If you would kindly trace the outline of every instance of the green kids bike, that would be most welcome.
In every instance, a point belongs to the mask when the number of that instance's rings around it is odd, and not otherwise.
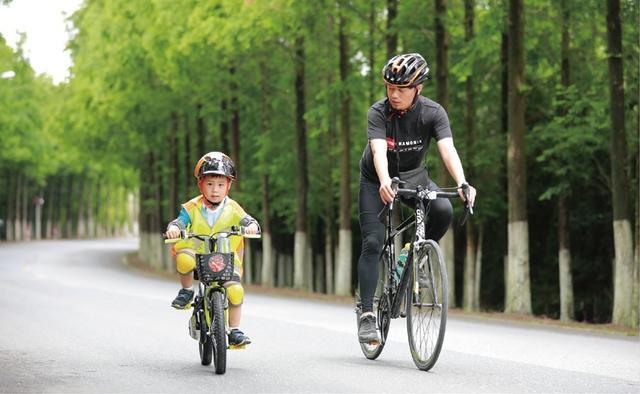
[[[183,233],[180,238],[172,239],[166,239],[164,243],[174,243],[186,239],[195,238],[205,242],[206,248],[209,252],[202,254],[196,254],[196,268],[194,272],[195,278],[199,280],[198,290],[192,305],[193,311],[189,321],[189,333],[192,338],[198,341],[201,364],[207,366],[213,362],[216,374],[224,374],[226,370],[226,352],[229,347],[227,343],[227,315],[228,303],[226,291],[224,284],[229,281],[234,280],[234,254],[231,250],[229,240],[230,236],[241,236],[247,238],[260,238],[260,234],[244,234],[244,228],[235,226],[229,229],[212,234],[203,234]],[[243,344],[236,348],[243,348]]]

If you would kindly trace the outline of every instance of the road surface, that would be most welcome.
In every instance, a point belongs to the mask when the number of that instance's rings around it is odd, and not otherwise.
[[[365,392],[431,393],[442,392],[492,393],[535,392],[640,392],[640,341],[635,337],[454,317],[449,318],[443,351],[435,368],[425,373],[415,368],[408,350],[405,321],[400,319],[392,321],[389,342],[377,361],[369,361],[362,355],[356,338],[353,308],[347,305],[314,300],[248,293],[245,299],[242,328],[254,341],[246,350],[229,351],[226,375],[215,375],[212,367],[200,366],[196,342],[187,333],[188,312],[174,310],[169,306],[178,289],[178,283],[132,269],[123,263],[123,255],[137,249],[137,240],[117,240],[45,241],[22,243],[0,243],[0,392],[167,393],[179,392],[342,393]]]

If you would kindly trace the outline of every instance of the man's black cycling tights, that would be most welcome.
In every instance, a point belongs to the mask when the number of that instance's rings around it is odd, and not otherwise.
[[[379,183],[372,181],[360,175],[359,205],[359,217],[362,240],[362,249],[358,264],[358,274],[362,311],[371,313],[374,294],[379,275],[378,268],[379,257],[383,246],[385,233],[385,225],[379,220],[378,215],[384,206],[379,194]],[[452,205],[448,199],[440,198],[431,201],[428,217],[428,224],[426,230],[426,238],[438,241],[446,232],[452,220]],[[427,186],[431,189],[439,189],[433,181],[426,179]]]

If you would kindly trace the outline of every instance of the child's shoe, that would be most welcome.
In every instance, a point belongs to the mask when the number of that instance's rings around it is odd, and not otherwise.
[[[171,306],[177,309],[185,309],[190,306],[194,295],[194,291],[189,289],[182,288],[179,292],[175,299],[172,302]]]
[[[228,334],[228,340],[229,346],[236,347],[240,347],[251,343],[251,342],[250,338],[245,335],[242,331],[236,328],[233,328]]]

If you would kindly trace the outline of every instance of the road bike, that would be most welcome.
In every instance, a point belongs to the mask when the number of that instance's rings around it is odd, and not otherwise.
[[[238,276],[234,277],[234,254],[230,246],[229,237],[234,236],[241,236],[247,238],[260,238],[260,234],[245,234],[243,227],[234,226],[228,229],[211,234],[197,234],[181,232],[181,237],[174,239],[166,239],[164,243],[173,243],[186,239],[195,238],[204,242],[206,251],[204,254],[196,254],[196,269],[193,276],[199,281],[198,291],[192,304],[193,311],[188,323],[189,333],[192,338],[198,341],[201,364],[207,366],[213,361],[216,374],[224,374],[226,370],[226,353],[228,348],[235,349],[241,348],[245,346],[229,347],[227,343],[228,305],[225,283],[232,280],[239,281]]]
[[[402,317],[407,319],[407,331],[410,350],[415,365],[421,370],[428,371],[434,366],[438,358],[443,344],[446,326],[448,302],[447,295],[447,272],[443,254],[436,241],[424,238],[431,201],[437,198],[452,198],[459,197],[458,190],[462,190],[465,200],[468,201],[468,184],[457,188],[444,188],[440,190],[430,190],[421,186],[399,188],[410,184],[393,177],[392,186],[396,192],[394,200],[385,206],[379,217],[385,224],[386,229],[384,246],[379,259],[382,272],[373,299],[374,314],[376,315],[380,341],[360,344],[362,351],[366,358],[373,360],[380,355],[387,341],[391,319]],[[398,279],[396,274],[397,264],[395,248],[395,239],[412,227],[415,229],[404,268]],[[401,197],[414,200],[416,204],[412,215],[397,226],[393,226],[392,217],[394,207]],[[358,329],[362,312],[359,294],[356,293],[356,310]],[[472,208],[465,204],[465,210],[459,224],[464,224],[469,213],[473,213]]]

